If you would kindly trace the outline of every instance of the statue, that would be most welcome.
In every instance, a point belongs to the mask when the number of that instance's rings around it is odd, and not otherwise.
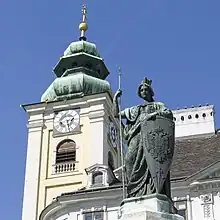
[[[122,119],[126,119],[126,124],[124,130],[124,136],[127,141],[128,149],[125,159],[125,166],[127,181],[127,198],[132,197],[136,197],[156,193],[167,195],[166,196],[171,199],[170,190],[170,172],[169,172],[172,161],[174,148],[174,130],[175,126],[173,120],[173,114],[163,103],[154,101],[153,97],[154,93],[151,85],[152,81],[145,78],[144,79],[138,88],[138,95],[144,100],[143,104],[129,108],[119,112],[118,98],[122,96],[122,91],[119,89],[116,93],[113,100],[114,111],[115,117],[119,117],[120,113]]]

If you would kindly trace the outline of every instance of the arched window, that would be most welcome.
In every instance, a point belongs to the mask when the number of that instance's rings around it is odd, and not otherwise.
[[[62,141],[58,144],[56,151],[56,164],[60,163],[75,162],[76,160],[76,144],[73,140],[67,139]]]
[[[112,153],[109,151],[108,154],[108,165],[110,168],[110,169],[114,170],[115,169],[114,166],[114,161]]]
[[[97,185],[99,185],[103,183],[103,173],[100,171],[98,171],[94,173],[92,177],[92,184]]]

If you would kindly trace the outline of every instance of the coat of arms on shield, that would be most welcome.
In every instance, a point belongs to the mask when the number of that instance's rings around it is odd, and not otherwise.
[[[147,162],[151,176],[154,182],[157,193],[160,193],[162,189],[172,162],[174,150],[175,135],[174,133],[175,129],[175,125],[173,121],[169,119],[162,117],[157,117],[156,120],[144,121],[142,125],[143,143],[144,150],[146,157]]]

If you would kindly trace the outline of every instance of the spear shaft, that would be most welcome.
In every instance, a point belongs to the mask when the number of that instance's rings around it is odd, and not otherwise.
[[[121,97],[119,97],[118,105],[119,113],[119,123],[120,121],[119,128],[120,143],[121,158],[122,174],[122,178],[123,194],[123,199],[125,199],[125,177],[124,162],[123,145],[122,129],[122,125],[121,108]],[[121,69],[122,68],[118,67],[118,89],[121,90],[121,76],[122,74]]]

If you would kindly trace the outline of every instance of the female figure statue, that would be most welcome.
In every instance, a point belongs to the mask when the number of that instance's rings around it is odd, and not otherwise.
[[[156,193],[156,188],[151,175],[146,157],[143,141],[143,136],[144,132],[146,132],[143,128],[142,123],[145,121],[155,120],[157,116],[161,116],[172,120],[173,118],[172,112],[166,108],[164,104],[160,102],[155,102],[153,98],[154,94],[153,90],[151,86],[152,81],[145,78],[142,82],[138,88],[138,95],[144,100],[143,104],[129,108],[119,112],[118,98],[122,95],[122,91],[118,90],[115,95],[113,100],[115,117],[117,117],[121,114],[122,119],[126,119],[126,124],[124,130],[124,136],[127,141],[128,149],[125,159],[125,165],[127,180],[127,197],[136,197]],[[169,172],[168,172],[161,194],[166,194],[170,199],[170,185]]]

